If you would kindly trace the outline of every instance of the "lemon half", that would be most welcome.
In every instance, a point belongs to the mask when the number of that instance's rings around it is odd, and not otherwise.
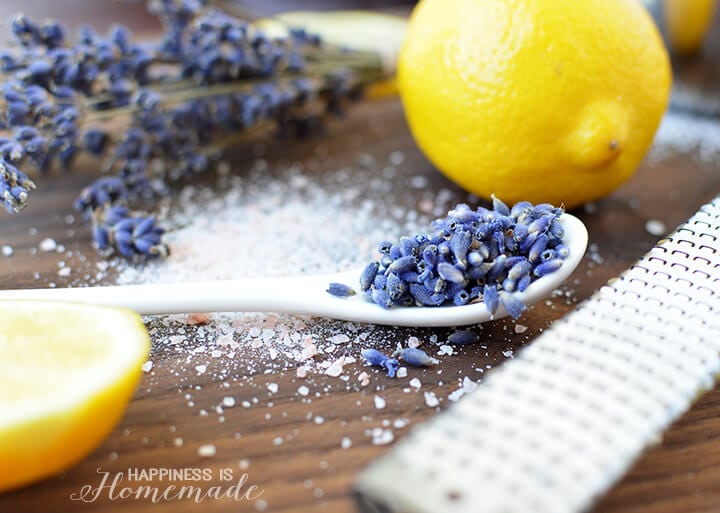
[[[67,468],[89,454],[111,431],[120,419],[140,380],[142,363],[147,359],[151,341],[139,315],[128,310],[69,303],[33,301],[0,301],[0,491],[15,488],[53,474]]]

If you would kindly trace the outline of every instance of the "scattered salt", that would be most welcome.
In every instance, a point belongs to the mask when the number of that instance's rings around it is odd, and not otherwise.
[[[63,277],[67,277],[71,275],[72,269],[69,267],[61,267],[57,272],[58,276]]]
[[[375,397],[374,395],[374,404],[376,409],[384,409],[386,405],[386,403],[385,399],[381,397],[376,395]]]
[[[273,394],[277,393],[279,389],[279,385],[276,383],[274,383],[270,382],[272,383],[267,383],[266,388]]]
[[[150,372],[152,370],[153,366],[153,361],[149,360],[142,365],[141,370],[146,373]]]
[[[408,371],[407,367],[399,367],[396,373],[396,377],[399,378],[403,378],[407,377],[408,373]]]
[[[341,444],[340,444],[342,449],[349,449],[352,445],[352,440],[348,437],[343,437],[341,440]]]
[[[12,256],[14,252],[14,248],[8,245],[2,245],[0,248],[0,252],[3,256],[8,257]]]
[[[183,438],[179,437],[177,437],[173,439],[173,445],[176,447],[181,447],[184,445],[184,441]]]
[[[409,385],[417,390],[419,390],[420,389],[422,385],[420,380],[417,378],[413,378],[409,381]]]
[[[223,397],[222,404],[222,405],[227,408],[231,408],[235,406],[236,402],[234,398],[230,396]]]
[[[203,364],[202,364],[195,366],[196,372],[197,370],[198,375],[201,375],[205,373],[207,369],[207,365]]]
[[[307,386],[303,385],[297,389],[298,394],[302,396],[307,396],[309,393],[309,389]]]

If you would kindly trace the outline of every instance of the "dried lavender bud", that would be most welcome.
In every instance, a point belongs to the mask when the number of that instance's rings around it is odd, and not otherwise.
[[[534,269],[533,274],[538,277],[542,277],[555,271],[562,266],[563,261],[557,258],[552,260],[546,261],[541,263]]]
[[[360,277],[360,287],[363,292],[369,289],[374,281],[379,269],[379,262],[372,262],[366,266]]]
[[[397,371],[399,368],[399,361],[393,358],[389,358],[385,360],[384,364],[388,377],[392,378],[396,378]]]
[[[501,302],[500,295],[509,292],[524,291],[535,278],[556,270],[560,261],[567,256],[567,250],[558,236],[561,226],[557,220],[563,211],[548,204],[535,206],[524,201],[511,209],[495,197],[492,209],[480,208],[473,210],[466,204],[460,204],[450,211],[447,217],[432,222],[433,233],[402,237],[398,245],[386,240],[377,247],[382,256],[380,263],[367,268],[364,274],[376,272],[374,279],[361,278],[371,299],[388,308],[394,305],[438,306],[444,304],[464,305],[473,300],[482,300],[491,314],[495,313]],[[513,296],[506,300],[513,315],[523,311]],[[562,248],[562,254],[554,248]]]
[[[510,316],[514,319],[519,318],[523,311],[527,310],[526,305],[520,300],[512,294],[506,292],[500,293],[500,300],[506,310]]]
[[[383,308],[388,309],[393,305],[393,301],[390,296],[385,290],[381,289],[376,289],[372,291],[372,298],[375,303]]]
[[[99,250],[115,251],[124,257],[130,259],[137,257],[153,258],[168,255],[168,249],[161,241],[161,237],[164,232],[162,228],[156,226],[153,218],[131,213],[126,207],[117,206],[113,207],[106,207],[96,212],[93,221],[93,238]]]
[[[499,300],[498,295],[497,286],[493,284],[486,284],[483,289],[483,301],[491,315],[494,315],[497,309],[499,304]]]
[[[389,358],[378,350],[371,348],[361,350],[361,355],[370,365],[377,366],[384,366],[385,361]]]
[[[352,296],[356,294],[356,292],[353,288],[341,283],[332,282],[328,286],[327,292],[332,295],[338,297],[348,297]]]
[[[407,347],[398,352],[399,358],[406,362],[409,365],[416,367],[424,367],[434,365],[440,362],[438,360],[430,356],[423,350],[417,348]]]
[[[377,366],[385,368],[388,376],[394,378],[399,367],[399,363],[397,359],[391,358],[377,350],[372,348],[368,348],[361,351],[361,355],[366,362],[373,366]]]
[[[453,265],[446,262],[440,262],[437,267],[438,275],[444,280],[455,283],[463,283],[467,281],[464,273],[459,269]]]
[[[448,337],[447,341],[451,344],[463,345],[470,344],[477,342],[479,338],[475,332],[467,330],[462,330],[460,331],[455,331]]]

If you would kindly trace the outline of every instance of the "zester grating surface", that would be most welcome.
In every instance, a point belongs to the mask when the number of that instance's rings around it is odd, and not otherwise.
[[[697,395],[711,387],[720,368],[720,196],[697,213],[618,278],[612,280],[569,315],[556,323],[515,358],[491,373],[478,390],[426,424],[413,431],[387,455],[368,467],[355,485],[364,511],[416,513],[567,513],[585,510],[625,472],[644,448],[657,440],[662,431],[688,408]]]

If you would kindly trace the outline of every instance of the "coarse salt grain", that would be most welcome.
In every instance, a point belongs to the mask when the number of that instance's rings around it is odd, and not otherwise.
[[[441,345],[437,353],[437,355],[441,356],[448,355],[450,356],[454,354],[454,350],[452,346],[446,344],[442,344],[444,345]]]
[[[332,362],[332,364],[326,369],[325,374],[332,377],[337,377],[341,375],[343,371],[343,368],[346,362],[344,356],[343,356]]]
[[[352,440],[348,437],[343,437],[341,440],[341,444],[340,444],[342,449],[349,449],[352,445]]]
[[[231,408],[235,406],[236,402],[234,398],[230,396],[223,397],[222,404],[222,405],[227,408]]]
[[[645,222],[645,229],[648,234],[655,236],[661,236],[667,232],[667,226],[662,221],[655,219],[651,219]]]
[[[153,361],[149,360],[142,365],[141,370],[146,373],[150,372],[152,370],[154,363],[153,365]]]
[[[181,447],[184,445],[184,441],[183,438],[179,437],[177,437],[173,439],[173,445],[176,447]]]
[[[528,329],[528,327],[524,325],[515,323],[514,329],[515,333],[520,334],[525,333]]]
[[[409,420],[404,418],[398,418],[393,421],[393,427],[397,429],[401,429],[405,427],[409,424]]]
[[[408,338],[407,342],[407,346],[413,348],[418,348],[421,344],[421,342],[419,338],[415,336],[412,336]]]
[[[298,386],[297,393],[302,396],[304,397],[309,395],[309,389],[307,386],[303,385],[299,387]]]
[[[425,402],[428,407],[435,407],[439,405],[439,401],[435,393],[433,392],[425,392],[424,395]]]
[[[386,403],[385,399],[381,397],[376,395],[375,397],[374,395],[374,405],[376,409],[383,409],[386,407]]]
[[[267,383],[266,388],[273,394],[277,393],[279,389],[279,385],[276,383]]]
[[[54,239],[50,238],[45,238],[39,243],[38,247],[41,251],[46,252],[50,252],[56,250],[58,246],[56,241]]]
[[[399,367],[396,373],[396,377],[399,378],[403,378],[407,377],[408,373],[408,371],[406,367]]]
[[[459,401],[462,396],[465,395],[465,391],[461,388],[460,388],[448,394],[448,399],[453,402],[455,402]]]
[[[393,432],[389,429],[384,429],[377,427],[372,430],[372,445],[386,445],[393,442],[394,438]]]
[[[349,342],[350,340],[349,336],[345,334],[338,334],[329,338],[328,341],[334,344],[343,344]]]
[[[201,375],[205,373],[207,369],[207,365],[203,364],[201,364],[194,367],[198,375]]]
[[[192,313],[185,316],[185,323],[189,325],[195,325],[202,324],[206,323],[209,319],[210,315],[206,313]]]
[[[8,245],[2,245],[0,248],[0,252],[3,256],[8,257],[12,256],[14,252],[14,248]]]
[[[197,456],[204,458],[213,458],[216,454],[216,448],[214,444],[204,444],[199,447],[197,451]]]
[[[413,388],[417,390],[419,390],[420,389],[422,385],[420,380],[417,378],[413,378],[409,381],[409,385]]]

